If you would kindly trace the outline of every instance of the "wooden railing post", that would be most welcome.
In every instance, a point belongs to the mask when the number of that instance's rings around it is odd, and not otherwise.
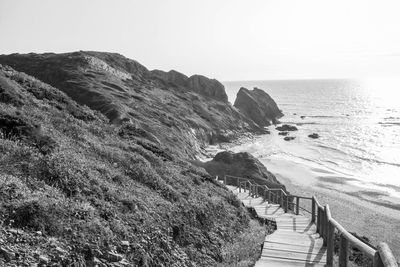
[[[286,195],[285,211],[287,214],[289,207],[289,197]]]
[[[316,217],[315,210],[315,198],[313,195],[312,200],[312,217],[311,221],[314,223],[316,222],[316,218],[314,217]]]
[[[327,243],[327,239],[328,227],[329,222],[328,224],[327,211],[326,205],[323,210],[323,241],[325,242],[323,242],[326,247]]]
[[[344,235],[342,234],[340,237],[339,257],[339,266],[342,267],[347,267],[348,265],[348,241]]]
[[[299,202],[300,198],[298,196],[296,199],[296,215],[299,215]]]
[[[224,185],[227,185],[227,178],[225,174],[224,177]]]
[[[375,266],[375,256],[374,258],[374,267],[380,267],[387,266],[394,267],[398,267],[398,265],[396,259],[392,253],[392,252],[387,244],[382,242],[383,243],[379,243],[377,247],[377,253],[374,255],[376,256],[377,255],[378,256],[380,261],[377,261],[376,263],[377,265]]]
[[[280,191],[280,205],[283,209],[284,207],[283,193],[280,189],[279,193]]]
[[[317,208],[317,216],[316,221],[317,219],[316,223],[317,227],[317,233],[321,234],[319,233],[321,233],[320,223],[321,221],[320,210],[321,209]]]
[[[334,245],[335,237],[335,229],[333,225],[329,222],[328,223],[328,232],[327,251],[327,265],[332,266],[333,266]]]
[[[335,238],[334,233],[335,235],[335,230],[334,226],[331,222],[331,215],[328,203],[325,208],[328,227],[327,236],[327,265],[329,266],[333,266],[334,245]]]
[[[371,266],[376,267],[384,267],[384,265],[381,258],[379,254],[379,251],[376,251],[374,255],[373,261],[373,265]]]
[[[320,235],[323,239],[324,237],[324,215],[323,208],[320,208],[320,213],[321,217],[320,224]]]

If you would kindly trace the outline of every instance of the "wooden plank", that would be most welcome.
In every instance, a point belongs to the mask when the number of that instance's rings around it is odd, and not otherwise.
[[[322,247],[306,246],[298,246],[294,244],[286,244],[268,243],[264,243],[264,249],[270,250],[274,250],[289,251],[301,253],[310,253],[315,255],[318,254],[325,254],[326,250],[327,249]]]
[[[316,231],[317,227],[310,219],[303,216],[290,213],[286,213],[282,207],[284,198],[282,192],[278,191],[279,195],[275,194],[276,201],[280,204],[273,204],[269,203],[262,198],[251,197],[255,190],[252,190],[239,193],[237,188],[229,186],[230,189],[237,192],[237,196],[245,206],[253,207],[259,217],[271,219],[275,219],[277,225],[277,229],[273,234],[266,236],[262,253],[260,260],[256,263],[255,267],[271,266],[282,267],[286,266],[290,267],[303,266],[326,266],[327,255],[325,246],[323,246],[324,241]]]
[[[302,260],[307,262],[326,263],[326,255],[325,253],[321,253],[314,255],[310,253],[303,253],[286,251],[270,250],[263,250],[261,257],[278,258],[282,258],[296,260]]]
[[[304,261],[300,261],[284,259],[261,258],[259,261],[257,261],[254,267],[263,267],[267,266],[274,267],[324,267],[327,265],[323,263],[309,263]]]

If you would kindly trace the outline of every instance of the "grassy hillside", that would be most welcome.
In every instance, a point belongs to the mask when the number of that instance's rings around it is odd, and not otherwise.
[[[211,266],[224,261],[223,250],[227,245],[235,241],[235,236],[248,227],[249,217],[236,198],[218,184],[203,169],[195,167],[173,153],[166,146],[143,133],[140,128],[132,129],[126,124],[110,124],[105,116],[98,112],[79,105],[59,90],[25,74],[15,71],[8,67],[0,66],[0,209],[2,229],[0,233],[0,261],[28,266],[34,262],[56,262],[66,264],[74,263],[78,266],[94,266],[97,261],[107,262],[110,266],[204,266]],[[117,265],[110,264],[115,261],[119,261]]]
[[[128,135],[132,132],[156,143],[163,144],[176,155],[185,158],[192,158],[201,151],[201,147],[211,142],[227,141],[244,132],[259,132],[263,131],[252,120],[243,115],[229,103],[223,100],[218,94],[225,94],[223,86],[218,81],[195,75],[189,78],[177,72],[164,73],[159,71],[149,71],[137,62],[126,58],[118,54],[82,51],[73,53],[57,54],[14,54],[0,57],[0,64],[5,64],[35,77],[61,90],[76,101],[102,113],[114,124],[126,124]]]

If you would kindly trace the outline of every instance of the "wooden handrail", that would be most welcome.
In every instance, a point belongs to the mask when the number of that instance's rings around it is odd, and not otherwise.
[[[323,239],[324,243],[327,247],[327,265],[332,267],[333,263],[335,235],[335,231],[340,235],[339,254],[339,266],[344,267],[348,266],[349,257],[348,252],[349,245],[356,247],[362,251],[363,255],[370,259],[372,263],[372,267],[399,267],[389,247],[386,243],[380,243],[376,249],[362,241],[350,233],[332,217],[330,210],[329,205],[322,206],[315,196],[311,197],[300,196],[288,194],[281,188],[270,188],[265,185],[260,185],[246,178],[225,175],[223,180],[226,186],[227,184],[227,176],[238,180],[236,185],[240,191],[244,181],[245,186],[249,183],[249,194],[252,196],[259,196],[257,187],[264,189],[263,199],[273,202],[273,197],[276,201],[287,213],[289,206],[289,198],[292,200],[296,200],[296,203],[290,203],[296,208],[295,212],[298,216],[300,208],[305,211],[311,213],[311,222],[316,223],[317,231]],[[311,200],[311,211],[300,207],[300,199]],[[284,195],[286,198],[286,202],[284,206]],[[266,197],[266,192],[268,193],[268,197]]]

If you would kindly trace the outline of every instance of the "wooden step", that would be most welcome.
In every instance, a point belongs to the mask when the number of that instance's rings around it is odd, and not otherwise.
[[[277,204],[268,203],[260,197],[254,198],[250,196],[248,191],[244,192],[239,192],[234,186],[228,186],[229,189],[233,191],[246,207],[253,207],[259,217],[275,220],[278,229],[270,235],[266,236],[262,252],[261,258],[256,262],[255,267],[262,267],[266,266],[277,267],[294,267],[315,266],[317,267],[326,266],[326,248],[323,244],[323,239],[316,232],[316,225],[310,221],[310,219],[302,215],[296,215],[292,213],[287,213]]]
[[[327,263],[310,262],[306,262],[301,260],[285,259],[277,258],[260,258],[256,263],[254,267],[327,267],[329,266],[325,264]]]

